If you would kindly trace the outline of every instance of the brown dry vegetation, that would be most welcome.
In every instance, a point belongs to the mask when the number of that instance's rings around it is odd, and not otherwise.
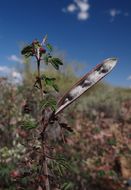
[[[72,132],[64,131],[64,144],[62,137],[57,135],[57,127],[53,125],[55,133],[55,141],[51,141],[50,147],[51,145],[53,148],[53,156],[59,157],[62,155],[67,162],[69,167],[62,172],[64,173],[59,175],[60,171],[56,165],[54,165],[52,178],[55,177],[55,185],[52,181],[52,189],[73,190],[121,190],[128,189],[126,183],[130,182],[131,178],[131,98],[131,90],[129,89],[115,88],[106,84],[99,83],[77,101],[72,104],[60,117],[64,117],[68,122],[68,126],[74,131]],[[34,176],[36,165],[39,155],[37,151],[39,144],[37,137],[39,133],[39,128],[29,130],[21,127],[21,123],[27,119],[33,122],[37,115],[37,106],[39,97],[36,92],[34,94],[30,94],[30,81],[25,80],[23,86],[19,87],[15,87],[10,84],[3,78],[0,82],[0,145],[0,190],[6,190],[25,189],[32,190],[41,188],[35,186],[34,183],[35,176]],[[75,77],[70,77],[66,75],[59,74],[57,78],[59,87],[60,85],[61,94],[75,81]],[[23,114],[22,109],[24,102],[28,97],[31,108],[31,116]],[[30,148],[33,144],[36,150],[35,154],[30,152]],[[31,175],[26,175],[30,170],[32,169]],[[25,175],[21,179],[21,173]],[[26,171],[23,169],[26,164]],[[30,155],[31,160],[27,160]],[[41,183],[42,179],[37,179]],[[16,176],[15,179],[12,177]]]

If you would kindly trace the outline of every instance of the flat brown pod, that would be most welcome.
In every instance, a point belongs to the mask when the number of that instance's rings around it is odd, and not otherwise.
[[[99,64],[89,72],[82,77],[75,85],[73,85],[69,91],[65,93],[65,94],[60,100],[58,103],[58,107],[55,113],[56,116],[60,111],[61,111],[75,100],[78,98],[85,92],[95,84],[108,74],[115,66],[117,62],[117,59],[115,58],[109,58],[105,60],[100,64]]]

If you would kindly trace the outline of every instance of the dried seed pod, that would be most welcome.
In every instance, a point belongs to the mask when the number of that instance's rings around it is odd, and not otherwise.
[[[98,65],[84,76],[64,95],[61,99],[58,104],[58,108],[55,113],[55,115],[56,115],[66,107],[79,97],[91,87],[99,81],[109,73],[115,66],[117,62],[117,59],[115,58],[109,58],[105,60],[100,64]]]

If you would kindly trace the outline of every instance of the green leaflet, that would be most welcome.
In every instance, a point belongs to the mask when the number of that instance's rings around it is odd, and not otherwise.
[[[55,78],[51,78],[47,77],[44,75],[43,76],[42,74],[41,79],[45,81],[45,84],[52,87],[58,92],[59,92],[59,88],[58,87],[56,83],[55,85],[55,81],[56,79]]]
[[[58,92],[59,92],[59,89],[57,84],[53,84],[53,88]]]
[[[25,56],[26,57],[33,56],[33,49],[32,45],[28,45],[26,46],[22,49],[21,54]]]
[[[47,45],[46,43],[46,48],[51,52],[53,49],[52,45],[48,43]]]
[[[36,123],[34,121],[30,121],[28,120],[23,122],[22,127],[24,127],[26,129],[33,129],[37,127]]]
[[[46,100],[42,100],[41,105],[42,108],[45,108],[50,107],[52,110],[53,111],[57,110],[56,109],[56,107],[57,103],[55,99],[50,99],[48,100],[44,99]]]
[[[51,57],[53,58],[49,58],[49,61],[53,66],[56,70],[59,70],[59,66],[64,64],[62,62],[59,58],[57,58]]]
[[[74,186],[75,185],[71,182],[66,182],[62,185],[61,189],[62,187],[62,190],[72,190]]]
[[[21,54],[25,56],[25,57],[29,57],[34,55],[36,50],[41,47],[42,47],[40,43],[36,40],[33,42],[32,43],[32,44],[26,46],[22,49]]]
[[[105,175],[105,171],[103,170],[99,170],[97,174],[98,174],[99,177],[103,177]]]
[[[45,80],[46,85],[53,86],[54,82],[56,79],[54,78],[50,78],[46,77]]]
[[[53,159],[55,160],[51,160],[50,164],[52,171],[59,173],[60,177],[61,175],[62,177],[65,172],[67,168],[68,170],[70,166],[68,164],[64,159]]]

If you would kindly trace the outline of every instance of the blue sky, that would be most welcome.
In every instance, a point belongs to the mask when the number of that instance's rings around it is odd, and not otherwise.
[[[37,37],[40,41],[47,32],[49,40],[49,42],[62,51],[66,52],[66,56],[67,60],[72,62],[74,60],[84,65],[84,69],[79,72],[80,75],[84,74],[94,66],[102,61],[103,59],[114,56],[118,58],[119,62],[117,66],[113,71],[106,79],[106,81],[114,85],[127,87],[131,87],[131,0],[36,0],[1,0],[0,5],[0,74],[6,72],[15,71],[15,67],[18,69],[22,65],[20,51],[23,43],[30,42]]]

